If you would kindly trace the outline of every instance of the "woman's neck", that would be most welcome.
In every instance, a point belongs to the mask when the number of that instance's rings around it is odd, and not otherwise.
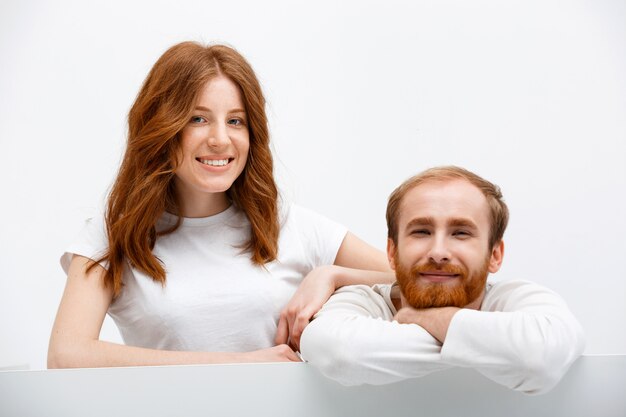
[[[200,218],[209,217],[222,212],[230,207],[231,203],[225,193],[216,193],[212,194],[203,194],[191,196],[179,196],[180,207],[179,207],[177,215],[188,218]]]

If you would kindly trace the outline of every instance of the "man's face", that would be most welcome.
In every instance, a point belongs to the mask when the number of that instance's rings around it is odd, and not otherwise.
[[[493,248],[489,248],[490,216],[486,198],[479,189],[465,180],[428,181],[408,191],[404,197],[399,210],[397,245],[389,238],[388,245],[388,255],[391,266],[396,272],[398,282],[406,302],[415,308],[425,308],[451,306],[464,307],[471,303],[473,307],[478,308],[483,297],[488,272],[496,273],[501,264],[503,252],[502,241]]]

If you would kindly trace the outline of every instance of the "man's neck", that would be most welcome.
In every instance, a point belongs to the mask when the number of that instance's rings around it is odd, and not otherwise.
[[[484,287],[483,289],[479,297],[478,297],[463,308],[478,310],[482,309],[481,308],[481,306],[485,296],[486,290]]]
[[[398,311],[403,307],[403,301],[401,301],[405,298],[402,296],[400,288],[397,282],[396,282],[391,286],[390,298],[397,312]]]

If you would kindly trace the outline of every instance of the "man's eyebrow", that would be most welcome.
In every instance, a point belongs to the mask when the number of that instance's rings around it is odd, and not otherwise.
[[[435,223],[433,218],[431,217],[417,217],[419,218],[415,218],[408,222],[406,227],[408,228],[416,226],[433,226]]]
[[[477,225],[471,220],[466,218],[454,218],[448,221],[448,225],[454,227],[466,227],[474,229],[477,229]]]

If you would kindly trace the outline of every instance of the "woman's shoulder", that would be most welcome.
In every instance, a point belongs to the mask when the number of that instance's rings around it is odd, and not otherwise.
[[[346,227],[310,209],[295,203],[284,203],[280,210],[281,216],[281,231],[279,243],[284,256],[286,248],[301,247],[311,267],[322,265],[333,264],[340,246],[347,232]]]
[[[81,224],[79,231],[63,253],[60,260],[62,268],[67,272],[71,261],[74,254],[86,257],[95,260],[101,259],[108,249],[108,240],[106,228],[105,213],[103,209],[94,209],[80,220]]]

